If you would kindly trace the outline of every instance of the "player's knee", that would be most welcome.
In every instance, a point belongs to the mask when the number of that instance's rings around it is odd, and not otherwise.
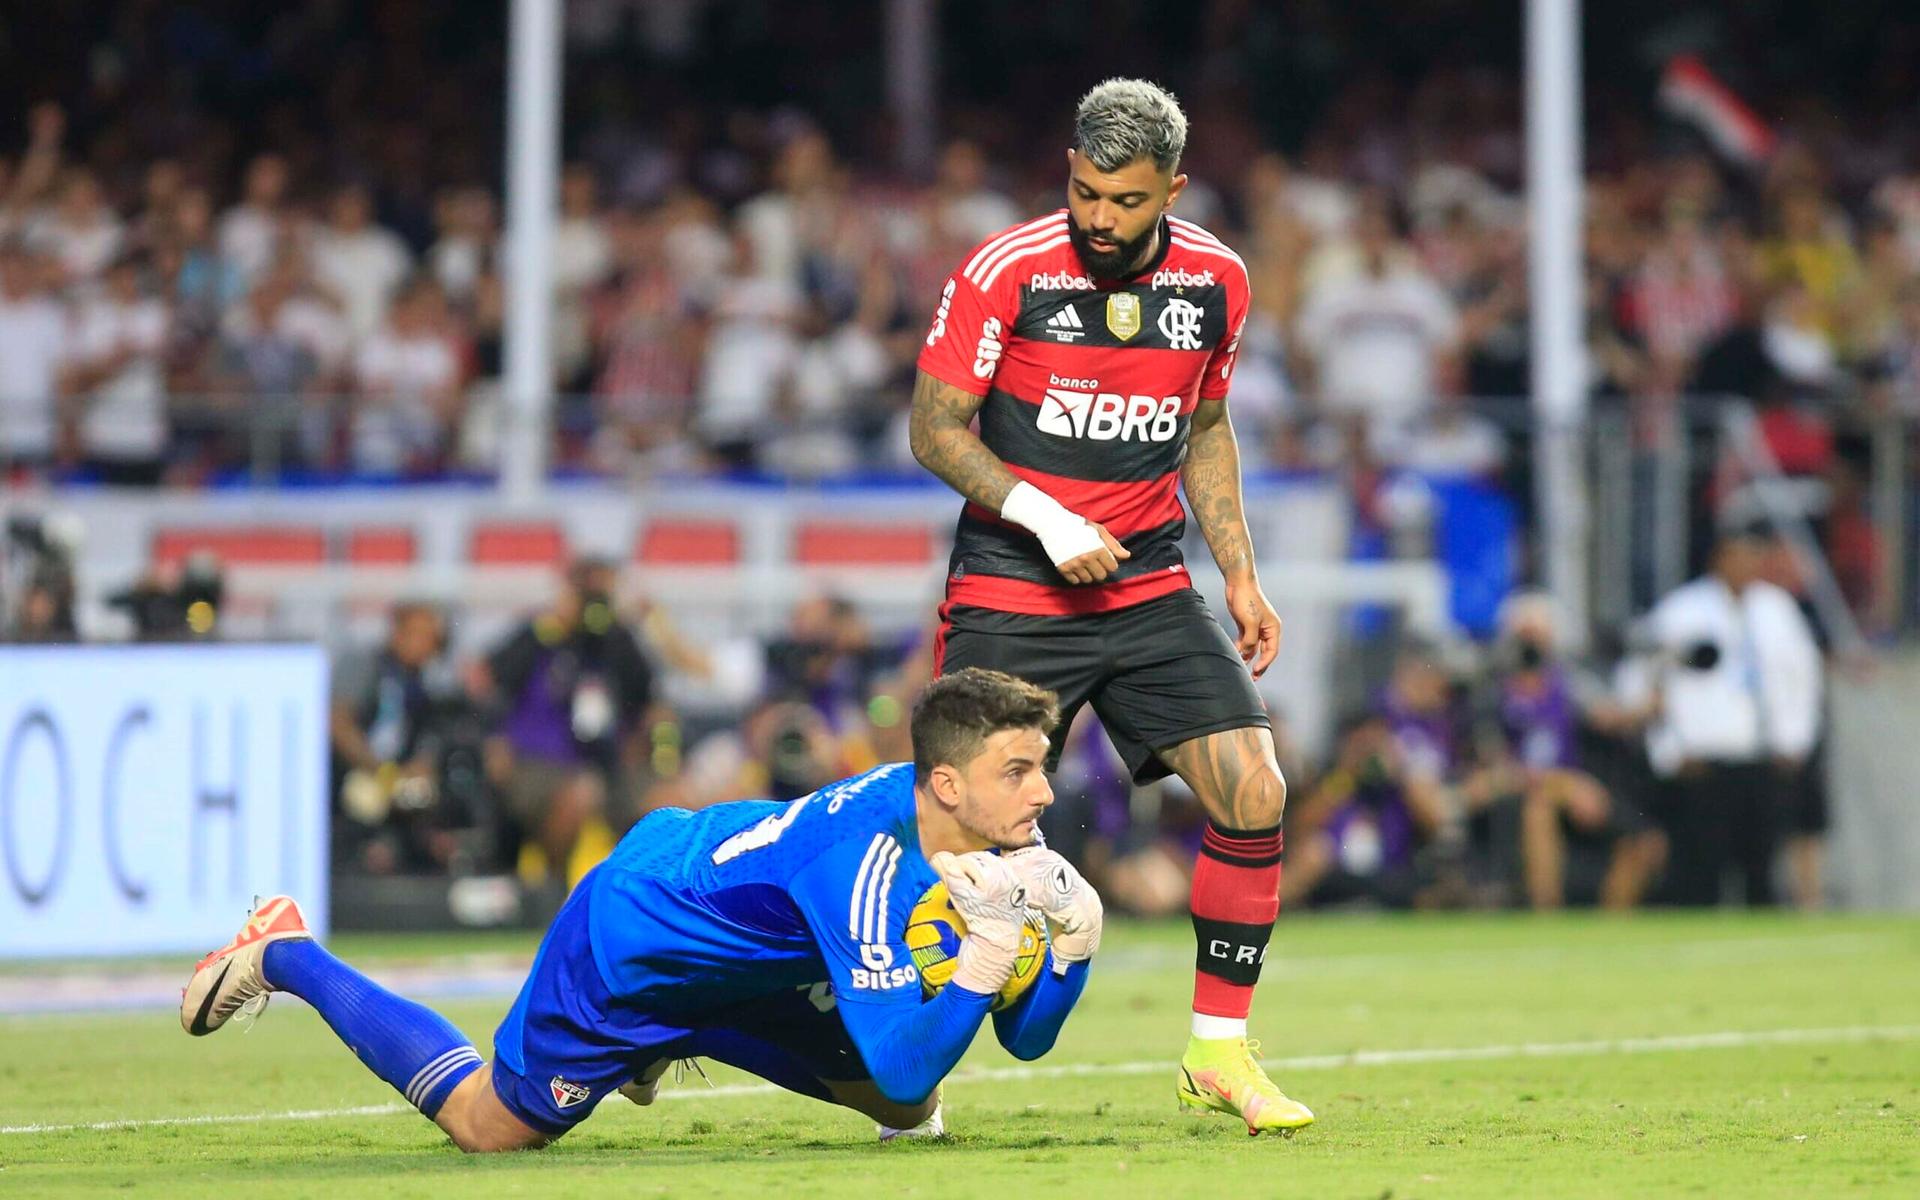
[[[1282,824],[1287,796],[1286,781],[1278,765],[1270,760],[1255,767],[1240,795],[1240,802],[1236,807],[1244,828],[1265,829]]]

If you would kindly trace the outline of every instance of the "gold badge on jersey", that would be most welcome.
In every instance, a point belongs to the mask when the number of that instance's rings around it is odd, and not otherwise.
[[[1109,330],[1122,341],[1128,340],[1139,333],[1142,327],[1142,308],[1139,295],[1127,292],[1116,292],[1109,295],[1106,306],[1106,323]]]

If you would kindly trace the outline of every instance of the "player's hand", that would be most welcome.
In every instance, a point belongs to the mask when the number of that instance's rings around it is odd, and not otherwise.
[[[1006,856],[1026,880],[1030,904],[1039,909],[1053,926],[1052,947],[1054,961],[1062,970],[1066,964],[1089,960],[1098,951],[1103,923],[1103,905],[1097,893],[1072,864],[1056,852],[1044,847],[1031,847],[1011,852]]]
[[[1281,636],[1281,620],[1256,580],[1246,578],[1228,582],[1226,590],[1227,604],[1238,629],[1236,648],[1256,679],[1261,677],[1277,657]]]
[[[970,933],[994,934],[1000,931],[995,927],[1008,926],[1013,930],[1012,944],[1017,947],[1019,930],[1024,924],[1029,894],[1026,881],[1005,858],[981,850],[958,855],[947,852],[936,853],[928,860],[946,885],[951,902],[966,922]]]
[[[1131,558],[1131,554],[1100,522],[1086,521],[1086,528],[1099,539],[1095,547],[1056,564],[1057,569],[1069,583],[1086,584],[1101,582],[1117,572],[1119,562]]]
[[[962,943],[952,981],[973,992],[986,995],[996,994],[1012,976],[1026,918],[1028,888],[1020,875],[1005,859],[982,851],[958,855],[942,851],[927,860],[946,885],[951,903],[969,927]]]

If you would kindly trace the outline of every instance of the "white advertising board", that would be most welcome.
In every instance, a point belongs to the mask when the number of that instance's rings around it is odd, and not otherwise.
[[[206,951],[219,947],[241,926],[253,896],[284,892],[297,897],[316,932],[324,932],[327,914],[326,658],[316,646],[12,647],[0,646],[0,958]]]

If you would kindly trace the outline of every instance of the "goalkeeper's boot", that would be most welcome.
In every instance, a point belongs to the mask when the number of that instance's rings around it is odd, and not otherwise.
[[[937,1098],[930,1115],[918,1125],[906,1128],[895,1128],[880,1122],[877,1127],[879,1142],[886,1143],[897,1140],[940,1139],[946,1136],[943,1112],[943,1099]]]
[[[243,1008],[255,1016],[264,1008],[273,987],[266,981],[262,967],[266,948],[276,941],[313,938],[295,901],[284,895],[257,902],[248,922],[229,944],[201,959],[183,994],[180,1016],[183,1029],[195,1036],[203,1036],[219,1028]]]
[[[1305,1106],[1283,1094],[1257,1062],[1258,1043],[1237,1037],[1218,1039],[1191,1039],[1181,1063],[1176,1087],[1179,1104],[1188,1111],[1229,1113],[1244,1119],[1250,1135],[1273,1129],[1288,1137],[1314,1120],[1314,1114]]]

